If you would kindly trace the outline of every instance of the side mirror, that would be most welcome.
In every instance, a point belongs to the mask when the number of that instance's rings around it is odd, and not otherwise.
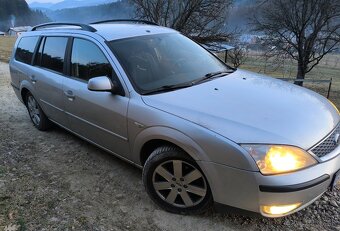
[[[105,76],[103,76],[99,77],[91,78],[88,83],[88,90],[93,91],[106,91],[114,93],[112,94],[117,94],[119,90],[118,84],[116,82],[112,82],[109,78]]]

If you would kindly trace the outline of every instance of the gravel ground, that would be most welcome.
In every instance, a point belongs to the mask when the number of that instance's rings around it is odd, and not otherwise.
[[[8,65],[0,62],[0,230],[152,230],[290,230],[340,230],[340,186],[333,192],[327,192],[323,197],[307,208],[293,215],[283,218],[274,219],[258,218],[251,218],[233,214],[224,214],[211,211],[198,216],[184,216],[171,214],[161,210],[151,202],[143,188],[140,170],[104,152],[82,140],[59,128],[55,127],[47,132],[40,132],[33,127],[24,107],[15,96],[9,82]]]

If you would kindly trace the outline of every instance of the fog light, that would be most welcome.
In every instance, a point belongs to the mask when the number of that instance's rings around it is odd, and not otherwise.
[[[261,210],[264,214],[269,215],[283,215],[288,213],[299,207],[302,204],[300,203],[294,203],[296,204],[282,205],[270,205],[272,206],[264,205],[266,206],[261,206]]]

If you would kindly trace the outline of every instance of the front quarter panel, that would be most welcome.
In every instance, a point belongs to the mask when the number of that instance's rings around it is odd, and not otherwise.
[[[247,152],[237,144],[207,129],[171,114],[145,105],[140,97],[133,97],[130,102],[128,117],[129,123],[129,138],[132,145],[131,149],[133,153],[133,161],[140,164],[140,153],[143,146],[148,140],[159,139],[164,140],[175,144],[187,152],[193,159],[198,160],[212,162],[250,171],[258,171],[256,164]]]

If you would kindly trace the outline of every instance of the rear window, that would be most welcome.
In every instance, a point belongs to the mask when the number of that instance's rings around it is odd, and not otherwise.
[[[65,52],[68,40],[68,38],[66,37],[46,37],[43,52],[41,66],[59,73],[63,73],[64,62]]]
[[[39,37],[37,36],[33,36],[35,37],[23,37],[20,41],[17,48],[15,55],[15,59],[18,61],[28,64],[31,64],[32,59]]]

